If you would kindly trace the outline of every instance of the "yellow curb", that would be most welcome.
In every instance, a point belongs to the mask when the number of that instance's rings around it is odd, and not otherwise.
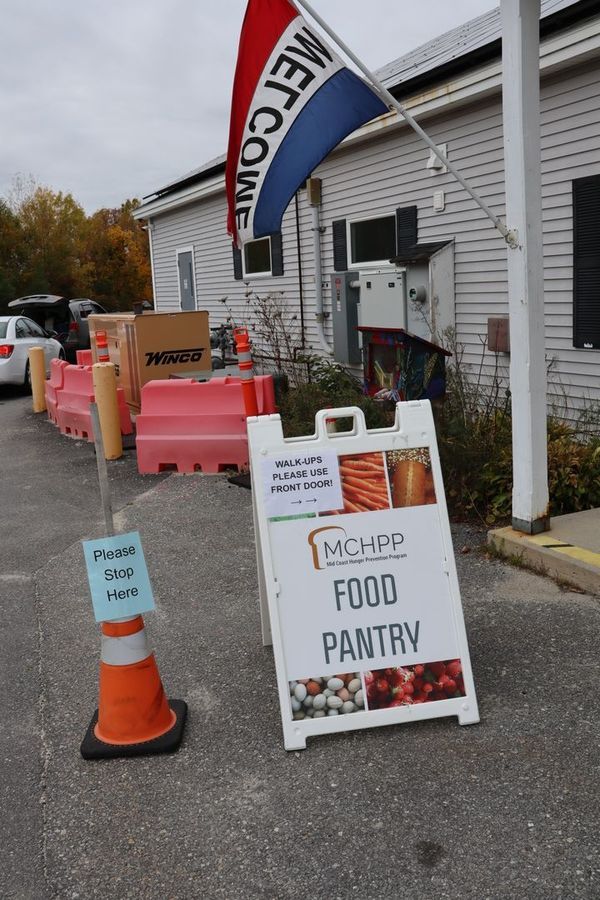
[[[524,536],[524,540],[539,546],[544,549],[551,550],[581,561],[600,569],[600,554],[583,548],[577,547],[552,537],[547,533],[538,535],[530,536]]]

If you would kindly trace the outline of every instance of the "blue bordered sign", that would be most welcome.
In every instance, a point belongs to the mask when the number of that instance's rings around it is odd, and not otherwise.
[[[82,542],[83,546],[95,618],[99,622],[121,618],[149,611],[155,608],[155,604],[139,533],[133,532],[100,539]]]

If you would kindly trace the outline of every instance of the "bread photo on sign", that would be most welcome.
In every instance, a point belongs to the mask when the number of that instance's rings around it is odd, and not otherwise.
[[[390,482],[393,508],[398,508],[434,504],[436,500],[429,450],[423,447],[403,450],[394,450],[386,453],[386,460]]]

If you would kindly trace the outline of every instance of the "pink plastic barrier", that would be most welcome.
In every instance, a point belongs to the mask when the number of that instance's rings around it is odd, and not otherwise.
[[[141,411],[136,420],[136,441],[139,473],[154,474],[171,469],[183,473],[191,473],[197,470],[210,473],[247,466],[249,459],[245,416],[240,378],[225,377],[199,383],[191,379],[177,379],[148,382],[141,390]],[[276,411],[272,376],[255,376],[259,414],[269,414]]]
[[[63,384],[56,392],[56,421],[61,433],[93,442],[93,432],[89,406],[94,400],[94,393],[91,366],[67,365],[63,369]],[[122,434],[132,434],[133,428],[129,411],[125,401],[123,388],[117,388],[118,404]]]
[[[85,350],[80,350],[76,351],[76,359],[77,365],[87,366],[91,366],[93,363],[92,349],[87,349]]]
[[[58,426],[57,413],[57,391],[63,388],[64,374],[64,369],[69,365],[67,361],[62,359],[55,358],[51,360],[50,371],[50,377],[45,383],[45,397],[49,420],[54,424]]]

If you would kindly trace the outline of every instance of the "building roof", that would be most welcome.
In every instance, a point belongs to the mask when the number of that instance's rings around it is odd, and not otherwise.
[[[502,30],[499,6],[428,42],[382,67],[375,73],[385,86],[399,99],[409,96],[479,64],[486,62],[501,55],[501,36]],[[541,38],[574,22],[598,13],[598,0],[541,0],[540,34]],[[169,183],[143,198],[145,200],[164,196],[223,172],[227,156],[223,154]]]
[[[413,84],[434,73],[437,80],[449,73],[449,66],[456,70],[466,68],[501,52],[501,35],[502,31],[500,8],[497,7],[443,34],[384,66],[375,73],[389,91],[400,88],[404,97],[413,91]],[[572,20],[572,7],[586,5],[592,6],[597,4],[582,4],[577,0],[541,0],[540,35],[561,26],[560,19]],[[583,15],[578,11],[577,19]]]

